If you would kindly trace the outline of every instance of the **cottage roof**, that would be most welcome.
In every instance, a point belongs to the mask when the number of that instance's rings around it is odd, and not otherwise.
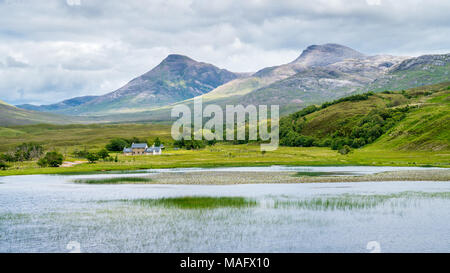
[[[132,149],[135,148],[139,148],[137,149],[141,148],[145,148],[144,149],[148,147],[149,146],[145,143],[132,143],[131,149],[132,147]]]
[[[146,149],[146,152],[154,152],[154,151],[158,153],[162,150],[161,149],[160,147],[150,147]]]
[[[132,149],[130,148],[124,148],[123,151],[125,153],[132,153]]]

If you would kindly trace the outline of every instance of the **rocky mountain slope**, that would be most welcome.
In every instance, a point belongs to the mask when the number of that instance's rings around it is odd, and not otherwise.
[[[27,105],[22,107],[29,109],[75,115],[95,115],[98,113],[106,114],[111,113],[130,112],[153,108],[180,101],[204,94],[223,84],[239,77],[239,74],[228,71],[224,69],[220,69],[213,65],[196,61],[188,57],[181,55],[172,54],[167,57],[157,66],[148,72],[132,80],[124,86],[113,92],[97,97],[85,97],[69,100],[53,105],[36,107]],[[81,102],[77,104],[69,105],[75,101]],[[86,99],[83,103],[82,99]]]
[[[93,100],[97,98],[99,96],[83,96],[81,97],[77,97],[70,99],[57,103],[48,105],[44,105],[38,106],[30,104],[17,105],[17,107],[28,110],[40,111],[45,112],[62,112],[65,110],[84,104]]]

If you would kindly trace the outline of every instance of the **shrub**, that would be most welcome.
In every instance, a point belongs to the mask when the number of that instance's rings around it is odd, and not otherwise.
[[[343,155],[344,155],[348,154],[351,150],[351,149],[348,145],[344,145],[340,150],[339,148],[339,153]]]
[[[96,163],[94,162],[98,161],[99,158],[98,154],[94,153],[88,153],[88,155],[86,157],[90,164],[91,163]]]
[[[0,161],[9,162],[14,162],[16,161],[15,156],[11,154],[5,153],[6,154],[1,154],[0,157]]]
[[[62,164],[63,160],[63,155],[55,151],[51,152],[47,152],[45,156],[39,160],[37,164],[41,167],[58,167]]]
[[[98,156],[98,157],[104,160],[106,160],[109,156],[109,154],[107,150],[105,149],[100,150],[97,154]]]
[[[5,169],[9,168],[9,165],[4,162],[5,161],[0,161],[0,170],[7,170]]]
[[[85,149],[83,150],[79,150],[81,151],[76,150],[73,152],[73,156],[77,158],[86,158],[86,157],[89,152]]]

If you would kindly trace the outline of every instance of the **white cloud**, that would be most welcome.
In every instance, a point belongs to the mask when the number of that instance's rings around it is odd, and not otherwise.
[[[113,0],[108,1],[94,0],[0,1],[0,99],[12,103],[49,103],[80,95],[101,94],[115,90],[134,77],[144,73],[156,65],[169,53],[178,53],[234,71],[253,71],[266,67],[288,62],[296,58],[307,45],[331,42],[340,43],[369,54],[387,53],[401,55],[416,55],[424,53],[449,52],[450,38],[449,1],[440,0],[330,0],[307,1],[291,0],[276,1],[262,0],[243,1],[239,0],[195,0],[181,1],[175,0],[129,1]]]
[[[77,6],[81,5],[81,0],[66,0],[66,3],[70,6]]]
[[[367,4],[369,5],[373,5],[377,6],[381,5],[381,0],[366,0]]]

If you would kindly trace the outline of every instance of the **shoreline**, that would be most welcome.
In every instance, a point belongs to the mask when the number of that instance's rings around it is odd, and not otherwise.
[[[93,164],[89,166],[88,163],[82,163],[69,167],[48,168],[16,169],[11,169],[0,171],[0,177],[31,175],[62,175],[107,174],[110,172],[128,172],[132,173],[147,170],[166,169],[189,168],[201,168],[205,169],[212,168],[254,167],[267,167],[274,166],[297,167],[407,167],[430,168],[438,168],[444,170],[450,170],[450,165],[445,164],[441,165],[433,164],[422,164],[418,165],[406,164],[400,164],[396,165],[390,164],[336,164],[308,162],[295,162],[291,163],[281,162],[260,162],[256,164],[235,163],[218,164],[217,163],[207,164],[181,164],[176,166],[166,165],[161,165],[139,166],[131,167],[126,165],[110,167],[109,165],[106,169],[104,166]]]
[[[435,169],[431,170],[411,170],[389,171],[373,174],[362,175],[358,176],[354,175],[322,175],[316,176],[300,175],[296,172],[289,171],[271,172],[256,172],[242,171],[224,172],[216,171],[212,172],[204,171],[199,171],[172,173],[159,173],[142,176],[139,177],[151,179],[149,181],[128,183],[126,181],[126,177],[124,177],[124,182],[113,183],[116,184],[148,184],[171,185],[225,185],[248,184],[288,184],[311,183],[335,183],[358,182],[404,182],[413,181],[436,182],[450,182],[450,170],[440,170]],[[100,184],[113,184],[101,182]],[[84,183],[80,181],[76,183]]]
[[[208,185],[221,185],[244,184],[284,184],[307,183],[328,183],[351,182],[373,182],[406,181],[433,181],[450,182],[450,170],[422,170],[400,171],[389,171],[380,173],[357,176],[346,175],[340,176],[296,176],[297,172],[270,172],[266,173],[250,172],[204,172],[176,173],[162,173],[151,176],[153,181],[152,184],[175,184]]]

